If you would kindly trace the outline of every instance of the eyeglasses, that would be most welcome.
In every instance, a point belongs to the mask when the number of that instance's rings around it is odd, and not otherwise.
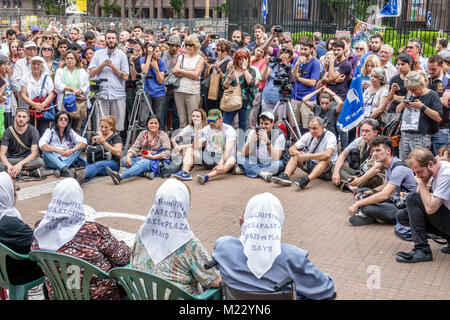
[[[217,118],[216,120],[207,120],[208,123],[216,123],[217,122]]]
[[[357,47],[354,49],[360,51],[358,50],[363,50],[365,49],[361,47]]]
[[[409,49],[413,49],[416,47],[414,46],[408,46],[405,48]]]
[[[24,50],[27,50],[34,51],[38,49],[35,47],[29,47]]]
[[[192,47],[195,45],[193,44],[186,44],[185,42],[185,46],[188,47]]]
[[[218,52],[223,52],[225,51],[219,48],[216,48],[215,51]]]
[[[42,50],[43,51],[52,51],[52,49],[47,47],[43,47]]]
[[[44,40],[51,40],[54,38],[50,37],[44,37]]]
[[[69,120],[70,119],[65,117],[61,117],[57,120],[59,121],[68,122]]]

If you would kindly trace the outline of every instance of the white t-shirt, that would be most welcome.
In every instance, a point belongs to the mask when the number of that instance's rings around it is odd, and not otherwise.
[[[272,148],[277,151],[285,149],[286,141],[284,134],[281,132],[277,135],[279,136],[273,136],[275,135],[277,131],[272,130],[271,143]],[[270,153],[268,152],[267,145],[265,142],[260,141],[260,142],[257,155],[257,159],[258,159],[264,162],[265,161],[270,160],[272,159]],[[248,135],[247,138],[246,145],[248,145],[252,136],[255,132],[253,128]],[[255,155],[253,151],[251,151],[250,155],[253,156]]]
[[[370,117],[370,114],[378,108],[381,97],[386,96],[387,96],[388,92],[388,90],[386,86],[382,86],[375,92],[369,92],[369,89],[364,91],[363,95],[364,107],[364,117]]]
[[[225,145],[228,140],[232,141],[236,141],[236,133],[232,126],[222,123],[222,130],[212,129],[210,125],[207,126],[202,129],[200,135],[201,139],[206,140],[205,150],[209,152],[213,152],[221,154],[225,151]]]
[[[45,72],[42,72],[40,79],[36,81],[30,72],[24,77],[20,81],[21,87],[25,87],[27,92],[28,98],[32,100],[40,94],[43,81],[46,74]],[[45,97],[54,90],[53,80],[49,74],[48,75],[42,92],[42,96]],[[28,108],[29,107],[22,99],[22,107]]]
[[[331,132],[325,129],[324,134],[325,135],[317,148],[314,153],[320,153],[324,151],[329,148],[333,148],[333,152],[331,156],[331,163],[334,164],[337,159],[337,143],[335,135]],[[313,151],[320,139],[313,138],[310,132],[308,132],[301,137],[295,144],[298,149],[305,148],[311,153]],[[310,160],[314,162],[318,162],[318,160]]]
[[[440,161],[441,167],[437,175],[436,179],[433,179],[432,184],[432,188],[433,192],[432,195],[441,199],[444,200],[444,205],[450,210],[450,162],[444,161]]]

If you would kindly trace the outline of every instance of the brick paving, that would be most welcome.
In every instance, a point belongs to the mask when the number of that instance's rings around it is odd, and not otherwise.
[[[264,192],[271,192],[279,198],[285,211],[285,223],[281,241],[298,246],[309,251],[309,257],[312,262],[334,279],[338,299],[362,299],[367,300],[378,299],[450,299],[450,257],[440,252],[440,246],[430,240],[435,260],[431,262],[412,264],[400,264],[395,261],[395,252],[400,251],[409,251],[413,244],[402,240],[395,236],[393,226],[381,224],[372,225],[355,228],[348,221],[347,209],[353,202],[351,194],[341,192],[330,182],[314,181],[304,190],[298,192],[296,186],[286,187],[267,183],[260,179],[251,179],[244,176],[227,175],[214,179],[203,186],[197,184],[195,178],[198,173],[206,172],[196,167],[191,173],[194,179],[187,183],[192,193],[192,201],[188,219],[190,226],[196,235],[211,253],[216,239],[224,235],[240,235],[238,218],[245,208],[247,202],[253,195]],[[127,180],[118,186],[114,185],[109,177],[101,177],[83,186],[85,203],[98,213],[88,213],[88,217],[97,217],[96,221],[109,227],[117,237],[125,240],[130,244],[153,203],[155,192],[164,180],[157,178],[152,181],[140,177]],[[42,217],[51,198],[51,191],[58,179],[50,175],[47,180],[40,182],[20,182],[19,200],[16,205],[22,214],[24,221],[33,227],[36,220]],[[379,284],[369,279],[378,269],[380,273],[379,290],[369,284]],[[292,178],[297,179],[303,174],[299,168]]]

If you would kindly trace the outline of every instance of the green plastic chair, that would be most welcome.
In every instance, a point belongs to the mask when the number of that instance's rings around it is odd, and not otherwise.
[[[0,243],[0,287],[2,288],[9,289],[9,300],[28,300],[28,292],[30,289],[43,283],[46,277],[42,277],[33,281],[23,284],[18,285],[14,285],[10,283],[6,267],[6,257],[16,260],[29,260],[29,256],[24,254],[20,254],[10,249],[6,246]]]
[[[121,267],[110,270],[110,276],[117,279],[126,292],[129,300],[204,300],[208,299],[215,300],[222,300],[222,295],[221,290],[217,288],[209,289],[200,295],[196,296],[191,294],[169,281],[151,273],[134,269]]]
[[[29,256],[32,261],[36,261],[40,266],[52,285],[53,290],[54,300],[90,300],[90,291],[89,293],[91,279],[95,275],[101,279],[110,279],[109,275],[94,265],[84,260],[68,255],[55,252],[40,250],[30,252]]]

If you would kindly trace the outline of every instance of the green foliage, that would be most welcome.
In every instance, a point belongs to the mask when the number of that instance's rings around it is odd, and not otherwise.
[[[294,45],[298,44],[299,41],[302,36],[306,36],[312,39],[313,39],[313,33],[315,32],[308,32],[304,31],[306,32],[293,33],[292,36]],[[322,40],[325,41],[329,38],[335,36],[335,34],[322,34]]]
[[[186,4],[186,0],[170,0],[170,5],[172,6],[174,13],[174,17],[175,19],[179,19],[184,17],[184,9]]]
[[[98,7],[103,10],[106,16],[108,16],[114,12],[117,11],[121,12],[122,7],[119,5],[117,3],[118,0],[113,0],[112,4],[110,1],[110,0],[105,0],[103,5]]]

